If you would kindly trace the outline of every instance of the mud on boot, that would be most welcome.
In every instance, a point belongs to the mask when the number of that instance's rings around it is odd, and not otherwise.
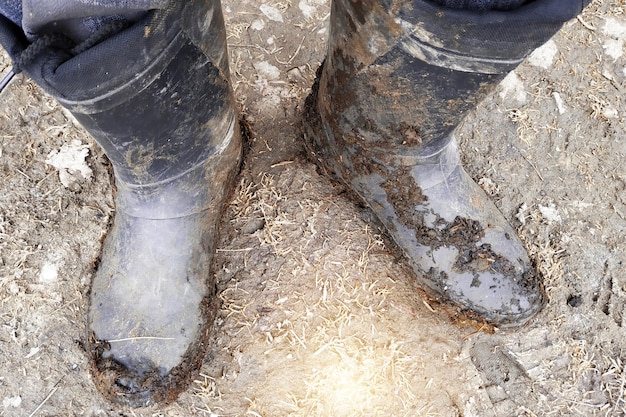
[[[521,241],[501,213],[462,168],[453,131],[469,111],[533,50],[549,39],[563,23],[583,10],[583,2],[565,4],[557,0],[539,0],[510,11],[477,12],[447,8],[425,1],[335,0],[332,4],[328,54],[305,105],[304,124],[305,142],[310,154],[325,171],[332,173],[361,199],[384,226],[392,241],[406,258],[420,283],[438,298],[452,303],[462,310],[500,327],[521,326],[541,309],[545,301],[542,285]]]

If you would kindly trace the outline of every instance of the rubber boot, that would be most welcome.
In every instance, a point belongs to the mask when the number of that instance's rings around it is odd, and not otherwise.
[[[328,53],[305,107],[304,123],[305,141],[311,155],[324,170],[335,175],[372,211],[385,228],[392,242],[406,258],[420,283],[439,300],[450,302],[472,317],[502,327],[522,325],[541,309],[545,299],[541,281],[516,233],[491,201],[466,173],[461,165],[454,132],[467,113],[534,49],[549,39],[564,23],[582,10],[583,2],[563,2],[559,0],[537,0],[514,10],[478,12],[445,8],[429,1],[334,0],[332,4]]]
[[[210,327],[217,309],[214,280],[211,267],[222,210],[239,166],[241,143],[233,92],[229,81],[224,24],[219,0],[176,2],[168,9],[151,11],[140,21],[93,45],[77,45],[70,47],[57,36],[29,56],[22,64],[23,69],[71,112],[104,149],[113,166],[116,186],[116,212],[112,227],[105,239],[100,260],[93,278],[90,295],[88,347],[92,356],[92,374],[98,388],[109,399],[133,406],[172,401],[186,388],[201,365],[206,350]]]

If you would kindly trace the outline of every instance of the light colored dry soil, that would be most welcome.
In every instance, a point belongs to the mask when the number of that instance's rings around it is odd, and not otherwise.
[[[461,126],[459,135],[466,167],[520,233],[544,278],[550,301],[542,313],[524,329],[489,335],[463,323],[452,322],[439,306],[430,306],[417,294],[415,280],[389,251],[362,208],[352,203],[344,192],[305,161],[297,124],[303,103],[325,51],[329,5],[328,0],[224,0],[232,75],[241,109],[252,125],[251,147],[224,225],[216,270],[222,306],[201,374],[174,405],[145,409],[119,409],[103,400],[95,389],[82,345],[86,332],[86,300],[92,264],[99,254],[101,240],[114,213],[109,170],[101,151],[56,103],[21,75],[1,95],[0,120],[0,415],[7,416],[530,416],[617,416],[626,414],[625,330],[626,282],[625,270],[626,186],[624,116],[626,4],[623,0],[594,2],[579,19],[569,22],[539,54],[528,59]],[[93,171],[92,178],[64,188],[56,169],[45,162],[49,154],[76,139],[88,146],[87,164]],[[3,56],[0,68],[5,73],[10,63]]]

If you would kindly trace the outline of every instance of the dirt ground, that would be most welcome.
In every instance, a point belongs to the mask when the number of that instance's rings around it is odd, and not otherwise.
[[[517,229],[544,278],[550,301],[541,314],[523,329],[486,334],[462,322],[450,320],[441,306],[427,304],[417,293],[415,280],[389,250],[366,212],[305,159],[297,124],[302,106],[326,47],[329,0],[224,0],[232,74],[240,107],[252,126],[251,144],[238,187],[222,227],[224,237],[217,254],[216,270],[222,306],[200,376],[176,403],[162,408],[120,409],[100,398],[90,377],[83,343],[86,333],[86,299],[92,266],[114,209],[110,176],[102,152],[60,107],[29,80],[19,75],[0,96],[0,415],[5,416],[456,416],[626,416],[626,255],[623,241],[626,231],[625,104],[626,72],[626,1],[597,1],[520,66],[460,127],[459,136],[466,167]],[[77,159],[70,174],[60,177],[53,155],[71,145]],[[3,55],[0,70],[5,74],[10,64]]]

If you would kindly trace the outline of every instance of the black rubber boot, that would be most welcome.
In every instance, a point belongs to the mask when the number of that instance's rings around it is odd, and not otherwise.
[[[545,304],[541,282],[519,238],[495,206],[462,168],[454,136],[454,129],[469,111],[534,49],[549,39],[563,23],[583,10],[583,2],[563,2],[559,0],[537,0],[512,11],[476,12],[446,8],[427,1],[334,0],[332,4],[329,50],[307,103],[304,118],[305,139],[311,154],[323,168],[338,177],[373,211],[415,272],[417,277],[437,298],[449,301],[471,315],[499,326],[522,325]]]
[[[211,267],[222,210],[239,166],[241,142],[228,68],[224,24],[219,0],[176,2],[169,9],[150,11],[144,19],[94,45],[71,46],[60,36],[52,37],[44,47],[21,55],[22,69],[59,100],[93,136],[104,149],[114,168],[116,184],[116,212],[113,225],[104,242],[101,258],[93,279],[89,313],[89,348],[93,358],[93,376],[97,386],[109,399],[134,406],[173,401],[188,385],[202,363],[211,324],[217,308],[214,301],[215,285]]]

